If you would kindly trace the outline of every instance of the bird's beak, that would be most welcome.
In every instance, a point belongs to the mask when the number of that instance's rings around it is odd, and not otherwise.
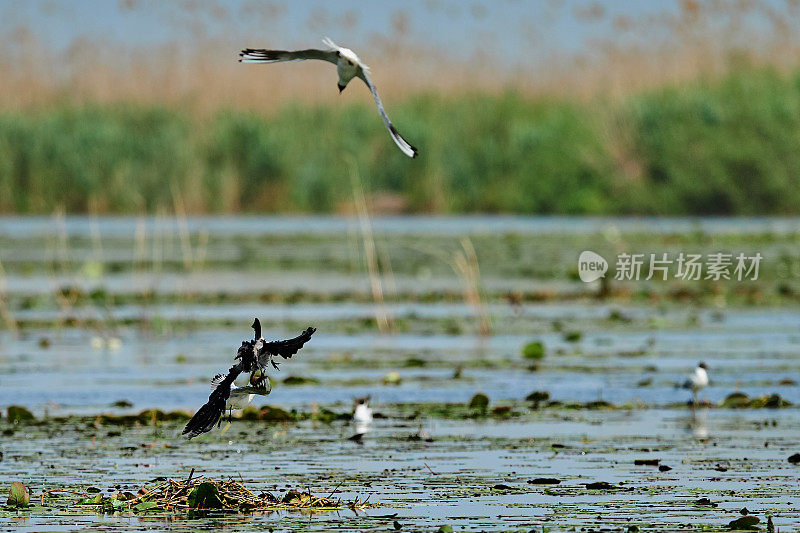
[[[340,95],[342,92],[346,87],[346,85],[342,85],[341,83],[337,83],[337,86],[339,90]]]

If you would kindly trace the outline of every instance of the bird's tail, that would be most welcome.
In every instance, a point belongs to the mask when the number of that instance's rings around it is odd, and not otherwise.
[[[212,430],[224,413],[225,407],[225,401],[220,404],[210,401],[202,406],[187,424],[181,434],[190,439]]]
[[[338,50],[340,47],[333,42],[329,37],[324,37],[322,41],[322,42],[332,50]]]

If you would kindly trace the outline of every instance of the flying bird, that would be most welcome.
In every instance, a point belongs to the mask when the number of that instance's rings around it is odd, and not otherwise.
[[[308,328],[295,338],[277,341],[266,341],[261,335],[261,327],[260,322],[257,317],[251,326],[254,331],[254,339],[250,341],[244,341],[238,350],[236,359],[240,360],[244,372],[251,372],[250,383],[256,386],[267,376],[264,372],[269,363],[278,371],[279,369],[278,363],[274,360],[274,356],[280,356],[285,359],[289,359],[298,352],[311,337],[316,330],[313,326]]]
[[[285,359],[290,358],[300,350],[316,330],[312,327],[307,328],[302,334],[292,339],[276,341],[266,341],[261,336],[261,325],[256,317],[252,326],[254,330],[254,339],[242,342],[234,359],[239,361],[231,367],[226,375],[218,374],[212,380],[212,390],[207,403],[202,406],[189,421],[181,434],[190,439],[212,430],[215,425],[220,425],[226,410],[241,409],[250,403],[255,395],[268,395],[271,390],[271,384],[265,370],[269,363],[278,371],[278,364],[272,358],[279,355]],[[238,388],[234,382],[242,372],[250,372],[249,384]]]
[[[330,48],[328,50],[310,49],[292,51],[259,49],[245,49],[240,52],[240,62],[249,63],[271,63],[301,60],[324,60],[336,65],[339,79],[337,84],[340,94],[354,77],[358,77],[367,85],[374,99],[385,126],[389,130],[391,137],[404,154],[412,158],[418,155],[417,149],[405,140],[400,134],[390,120],[384,108],[375,85],[369,75],[369,67],[363,63],[353,51],[347,48],[339,47],[328,38],[324,38],[323,43]]]
[[[189,439],[212,430],[215,424],[221,423],[222,416],[225,412],[231,393],[233,383],[242,371],[242,365],[240,363],[230,368],[227,375],[223,377],[219,374],[212,382],[212,390],[208,402],[201,407],[189,421],[181,434]]]

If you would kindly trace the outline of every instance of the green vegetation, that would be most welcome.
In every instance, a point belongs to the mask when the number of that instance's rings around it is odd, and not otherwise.
[[[351,165],[355,164],[367,190],[403,198],[399,207],[411,212],[491,212],[591,214],[799,214],[800,190],[794,185],[800,170],[800,71],[785,75],[773,69],[744,66],[719,79],[698,81],[649,91],[617,100],[598,98],[587,101],[547,96],[527,97],[512,91],[501,94],[419,95],[391,106],[390,112],[404,135],[420,148],[421,158],[411,161],[392,145],[369,100],[357,106],[294,105],[268,116],[229,110],[203,116],[189,109],[115,104],[76,106],[57,104],[20,111],[0,111],[0,212],[47,213],[61,207],[70,212],[140,213],[179,205],[188,212],[335,212],[352,200]]]
[[[522,354],[524,358],[528,359],[539,360],[545,357],[545,349],[543,343],[539,341],[532,341],[525,345],[522,350]]]

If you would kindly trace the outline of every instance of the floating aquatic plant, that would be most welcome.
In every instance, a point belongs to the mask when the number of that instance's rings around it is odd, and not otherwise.
[[[368,503],[357,498],[351,501],[332,499],[333,492],[327,497],[315,496],[308,490],[304,492],[290,489],[283,497],[276,496],[268,492],[255,493],[245,487],[243,483],[231,480],[227,481],[203,477],[193,479],[181,480],[168,479],[149,489],[145,487],[141,488],[137,495],[130,493],[121,493],[114,496],[106,496],[99,494],[92,496],[88,495],[75,504],[80,507],[90,507],[105,512],[142,512],[154,510],[169,511],[216,510],[226,512],[250,512],[258,510],[336,510],[343,509],[360,510],[379,506],[374,503]],[[46,494],[53,491],[48,491],[42,494],[42,503]]]

